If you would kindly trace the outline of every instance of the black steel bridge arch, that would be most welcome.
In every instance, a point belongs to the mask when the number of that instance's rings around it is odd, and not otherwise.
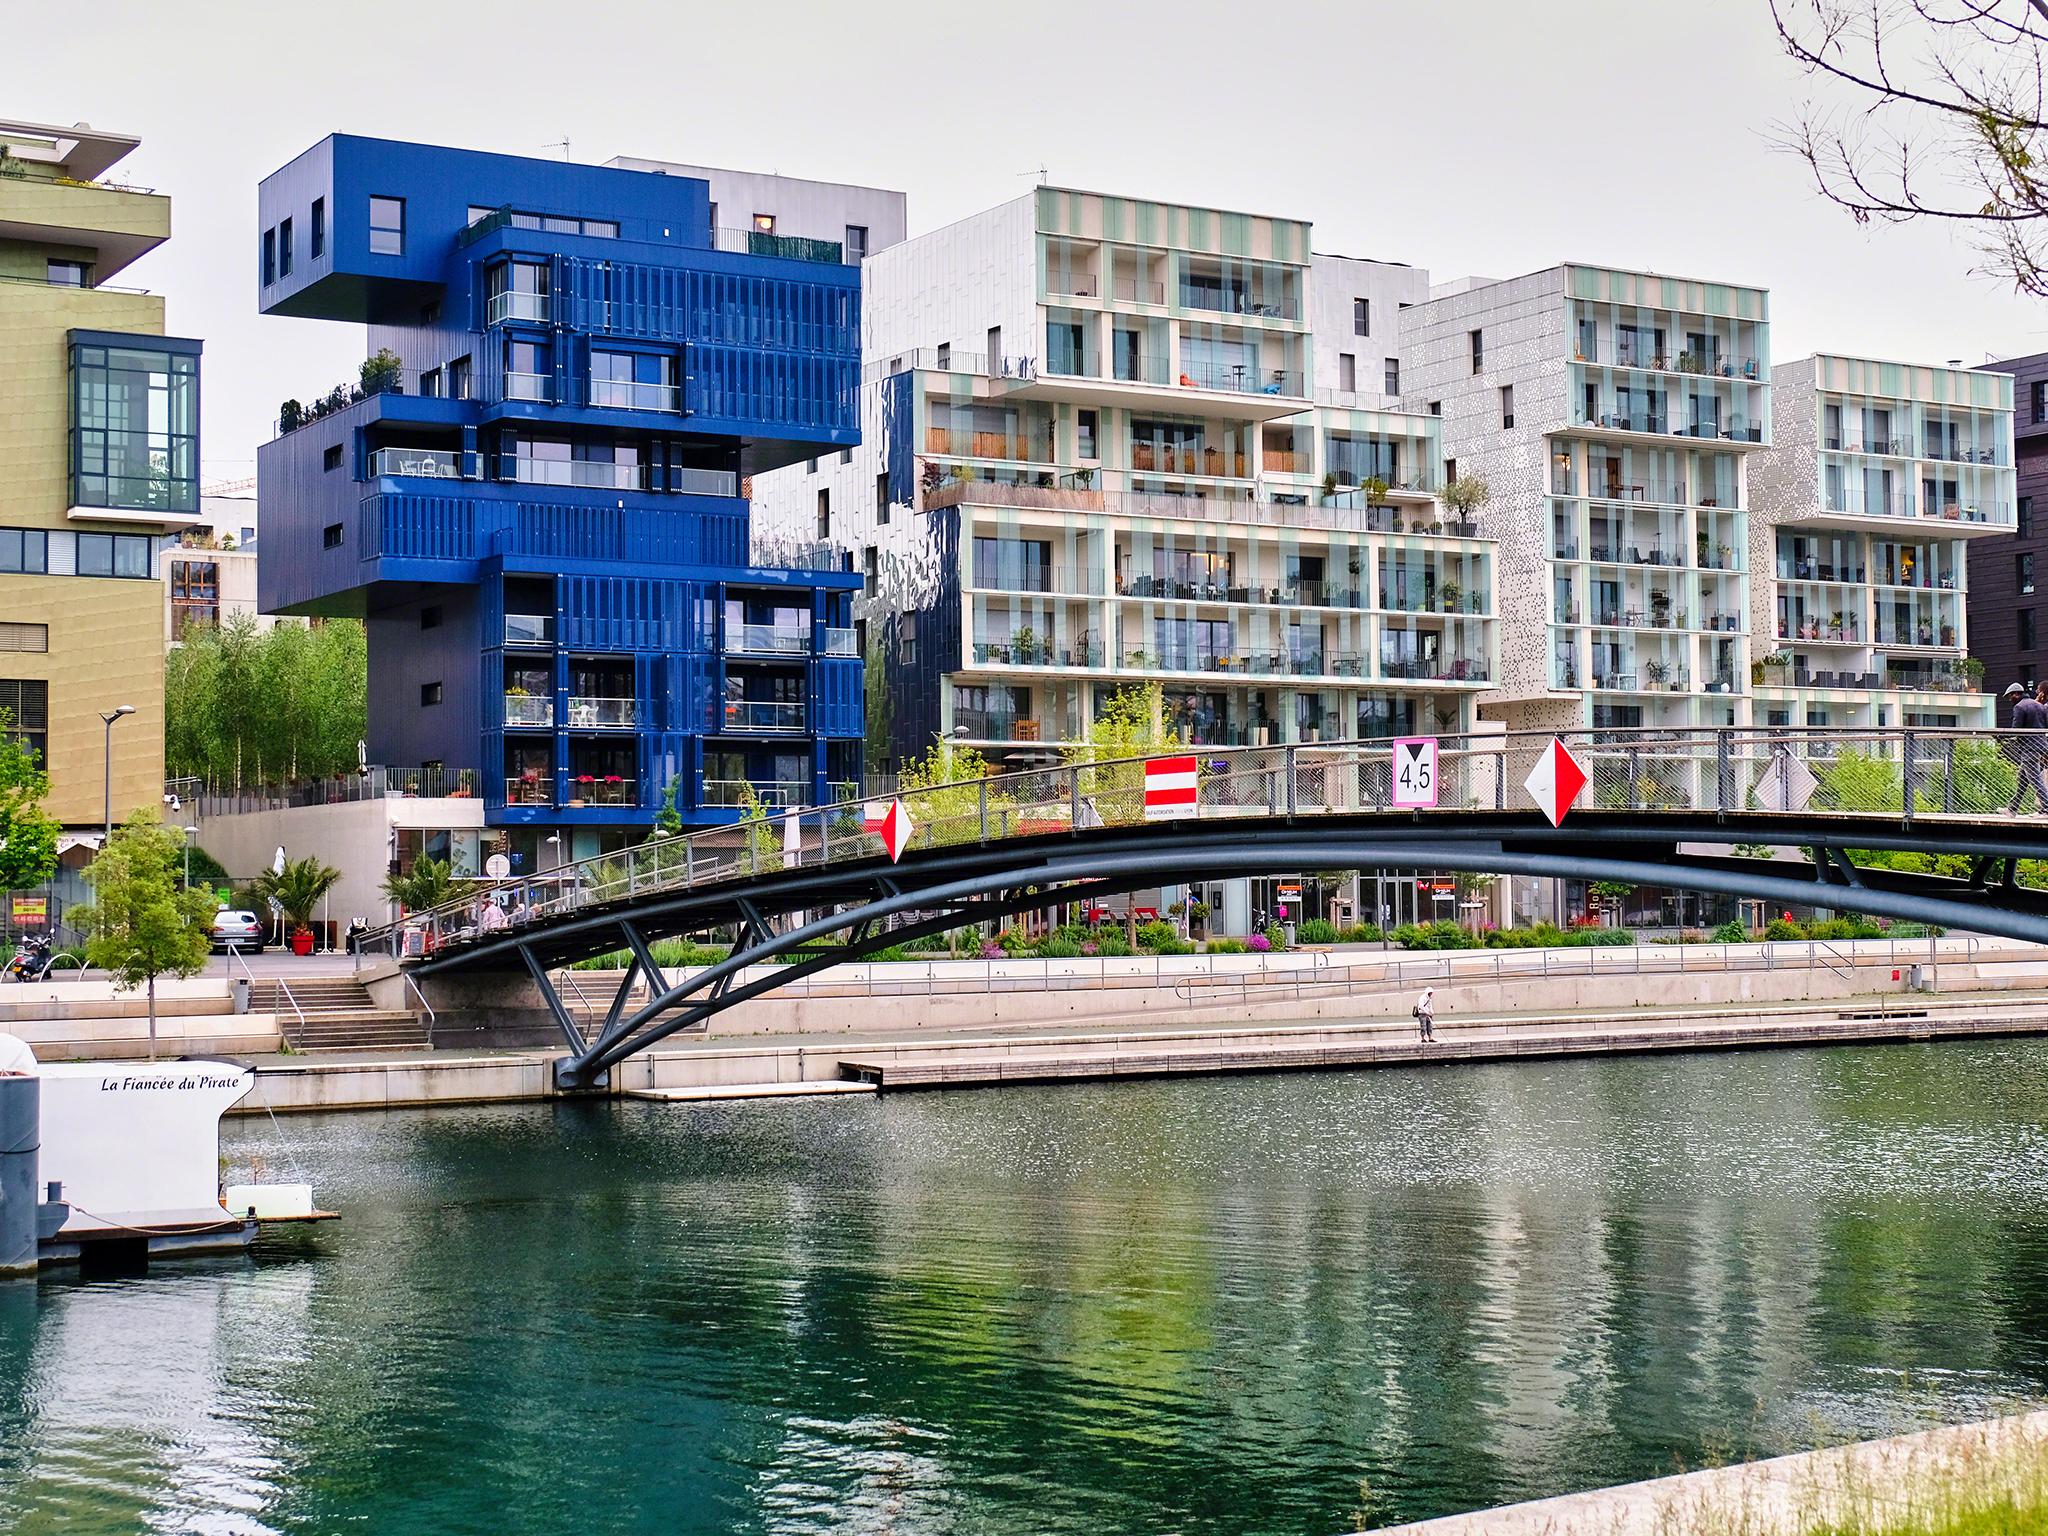
[[[600,1087],[612,1066],[678,1032],[704,1029],[715,1014],[805,977],[910,939],[1061,903],[1169,883],[1316,869],[1446,870],[1665,885],[1779,903],[1821,905],[2048,944],[2048,894],[2017,883],[2019,862],[2048,857],[2048,820],[1977,816],[1788,811],[1642,810],[1575,811],[1560,828],[1527,810],[1408,813],[1377,810],[1087,825],[914,848],[893,864],[877,853],[597,897],[504,928],[468,931],[405,963],[417,978],[473,972],[527,972],[539,990],[568,1050],[556,1063],[556,1084],[567,1091]],[[603,1019],[590,1031],[580,1025],[549,978],[556,967],[623,948],[633,957]],[[731,927],[741,935],[728,958],[687,978],[669,978],[654,960],[651,941]],[[1961,879],[1855,866],[1851,848],[1967,856],[1971,874]],[[745,971],[830,937],[844,941],[748,980]],[[1800,862],[1737,855],[1736,845],[1800,850]],[[642,980],[649,996],[636,1007],[630,999]]]

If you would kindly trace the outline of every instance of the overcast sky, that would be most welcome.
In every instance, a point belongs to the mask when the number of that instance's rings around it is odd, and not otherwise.
[[[209,481],[247,477],[281,398],[310,398],[352,373],[364,350],[359,328],[256,315],[255,187],[260,178],[330,131],[345,131],[523,154],[601,161],[622,153],[886,186],[907,192],[913,234],[1019,194],[1044,166],[1056,184],[1312,219],[1317,249],[1425,265],[1438,280],[1471,272],[1504,277],[1571,258],[1769,287],[1776,359],[1829,350],[1916,361],[1981,360],[2048,348],[2048,315],[1973,270],[1976,255],[1941,229],[1860,227],[1809,191],[1801,165],[1766,142],[1810,88],[1778,51],[1765,0],[1353,0],[1339,4],[1033,0],[1028,4],[604,3],[238,3],[105,0],[84,10],[28,5],[9,13],[0,40],[0,115],[135,133],[144,143],[115,173],[174,197],[174,239],[119,279],[168,294],[170,330],[206,339],[204,450]]]

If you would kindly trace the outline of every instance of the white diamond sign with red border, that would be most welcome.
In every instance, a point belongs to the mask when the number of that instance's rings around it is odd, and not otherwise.
[[[1566,813],[1587,783],[1587,775],[1561,739],[1554,738],[1545,748],[1525,782],[1525,788],[1554,827],[1560,825]]]

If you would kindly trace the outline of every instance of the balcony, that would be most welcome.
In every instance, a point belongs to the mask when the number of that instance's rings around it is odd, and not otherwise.
[[[1096,668],[1103,665],[1103,649],[1091,632],[1069,645],[1023,638],[1021,630],[1018,636],[1005,640],[978,640],[973,643],[972,655],[977,665],[989,665],[1073,668]]]
[[[516,614],[506,614],[504,640],[506,645],[521,646],[552,646],[554,642],[554,621],[551,616]]]
[[[516,776],[508,775],[505,787],[505,804],[512,805],[549,806],[553,804],[554,782],[552,776],[536,773],[523,773]]]
[[[825,264],[845,265],[842,243],[794,236],[784,236],[753,229],[718,228],[714,231],[713,244],[716,250]]]
[[[855,657],[860,654],[857,631],[849,627],[826,627],[823,632],[824,642],[821,654],[831,657]]]
[[[1143,473],[1239,479],[1248,478],[1248,457],[1240,450],[1226,450],[1213,447],[1199,448],[1136,442],[1131,445],[1131,470],[1135,473]]]
[[[1825,435],[1822,446],[1828,451],[1851,452],[1890,457],[1912,458],[1912,443],[1908,439],[1870,436],[1859,433]]]
[[[1683,567],[1687,564],[1683,551],[1675,547],[1668,548],[1657,545],[1622,544],[1618,542],[1590,542],[1588,546],[1588,559],[1594,563],[1669,568]]]
[[[1057,299],[1070,298],[1081,298],[1098,299],[1101,292],[1099,280],[1094,274],[1049,270],[1046,281],[1046,290],[1049,297]]]
[[[548,375],[507,371],[504,375],[504,398],[510,401],[521,401],[543,403],[551,403],[553,399],[553,379]]]
[[[1238,393],[1305,399],[1305,378],[1299,371],[1277,368],[1265,370],[1249,364],[1205,364],[1183,360],[1178,376],[1179,387]]]
[[[803,807],[809,803],[811,788],[809,783],[708,779],[703,782],[699,803],[703,807],[736,808],[746,805],[750,796],[754,802],[771,810],[788,810]]]
[[[1112,297],[1116,302],[1162,306],[1166,303],[1165,283],[1127,277],[1114,278],[1111,287]]]
[[[1760,379],[1760,360],[1753,356],[1724,355],[1716,350],[1698,354],[1687,351],[1657,352],[1651,346],[1624,344],[1617,339],[1595,348],[1590,354],[1582,348],[1574,353],[1574,360],[1586,364],[1643,371],[1653,371],[1755,382]]]
[[[802,702],[727,700],[724,705],[724,728],[729,731],[750,732],[799,732],[805,728],[806,707]]]
[[[590,383],[590,404],[595,407],[664,412],[674,412],[681,409],[681,389],[677,385],[605,379],[593,379]]]
[[[1050,464],[1055,460],[1051,422],[1032,423],[1038,430],[1039,441],[1035,446],[1027,441],[1024,430],[988,431],[964,431],[937,425],[927,426],[925,453],[937,456],[1015,462]]]
[[[1489,681],[1490,673],[1484,659],[1475,656],[1389,657],[1382,655],[1377,675],[1383,679],[1417,681],[1440,681],[1481,683]]]
[[[648,487],[647,467],[641,465],[517,456],[500,462],[509,466],[508,478],[517,483],[619,490],[639,490]]]
[[[551,316],[551,302],[549,294],[511,291],[503,291],[490,296],[487,307],[487,325],[498,325],[511,321],[547,324]]]
[[[589,696],[570,696],[567,701],[567,723],[570,729],[621,729],[635,727],[638,722],[637,700],[632,698]]]
[[[659,473],[668,492],[727,498],[734,498],[738,493],[737,477],[733,472],[680,466],[671,466]]]
[[[749,624],[727,625],[725,650],[730,654],[769,656],[802,656],[812,654],[812,637],[808,625],[800,629],[769,624]]]
[[[967,740],[998,742],[1035,742],[1060,739],[1056,733],[1046,733],[1042,720],[1005,711],[960,710],[955,713],[955,730],[965,730]]]
[[[371,478],[400,476],[442,479],[475,478],[474,456],[455,450],[437,449],[385,448],[370,453],[369,464]]]
[[[553,721],[553,699],[547,696],[508,692],[504,697],[504,723],[507,728],[551,728]]]
[[[1854,619],[1831,619],[1825,622],[1814,618],[1796,618],[1789,627],[1782,618],[1777,627],[1777,638],[1782,641],[1790,641],[1814,644],[1861,644],[1862,638],[1859,624]]]
[[[576,775],[565,781],[565,788],[571,799],[567,802],[572,806],[630,807],[637,804],[637,785],[617,775]]]
[[[1300,317],[1300,303],[1292,294],[1264,292],[1228,285],[1220,288],[1183,282],[1177,290],[1178,307],[1202,312],[1259,319],[1298,321]]]

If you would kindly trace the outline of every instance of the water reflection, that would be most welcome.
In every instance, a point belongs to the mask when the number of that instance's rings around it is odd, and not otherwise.
[[[281,1133],[347,1215],[320,1259],[167,1271],[145,1282],[0,1289],[0,1527],[391,1532],[547,1530],[1337,1532],[1361,1518],[1407,1518],[1996,1410],[2048,1381],[2048,1141],[2039,1124],[2048,1050],[1999,1044],[1007,1091],[858,1102],[443,1111],[237,1126],[242,1152],[270,1156]]]

